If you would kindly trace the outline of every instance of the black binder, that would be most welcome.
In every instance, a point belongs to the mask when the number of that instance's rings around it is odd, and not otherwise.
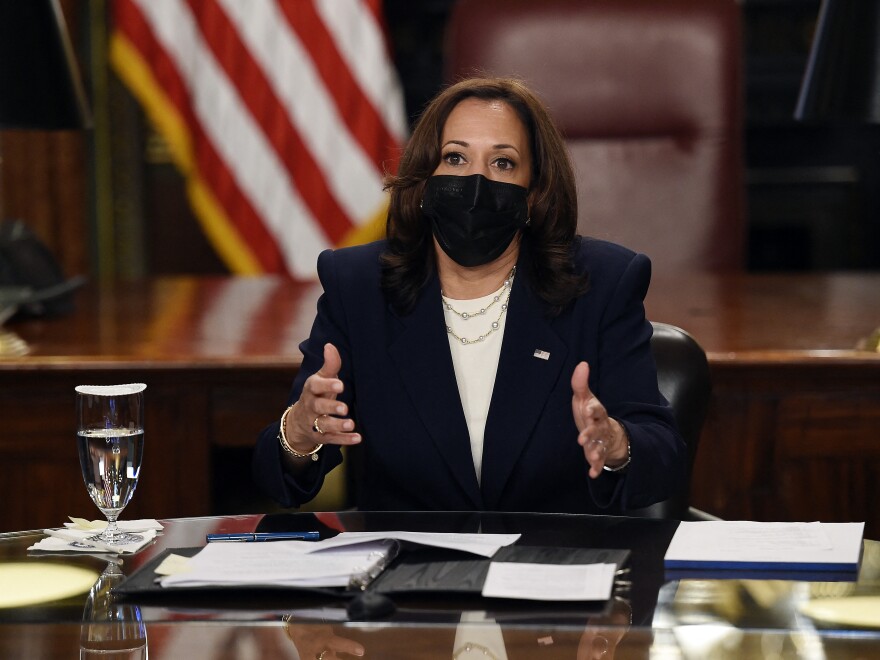
[[[630,554],[630,550],[573,548],[510,545],[503,547],[490,559],[482,558],[456,551],[428,548],[402,553],[373,583],[372,587],[376,592],[385,594],[428,593],[481,594],[491,562],[506,562],[569,565],[603,563],[615,564],[617,573],[622,569]]]

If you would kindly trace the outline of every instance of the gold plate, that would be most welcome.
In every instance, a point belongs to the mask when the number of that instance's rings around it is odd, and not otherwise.
[[[0,565],[0,583],[3,587],[0,591],[0,608],[20,607],[55,601],[88,592],[99,577],[96,571],[77,567],[46,563],[29,562],[31,563],[12,563]]]
[[[800,605],[801,612],[815,621],[857,628],[880,628],[880,596],[860,596],[854,597],[819,599],[808,601]]]

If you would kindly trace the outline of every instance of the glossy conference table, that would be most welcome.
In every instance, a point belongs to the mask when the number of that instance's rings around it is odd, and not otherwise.
[[[358,650],[367,658],[500,658],[499,639],[509,658],[703,658],[880,658],[880,620],[874,619],[875,628],[849,627],[805,616],[804,607],[843,598],[856,603],[880,599],[880,544],[867,540],[858,582],[803,582],[754,580],[665,580],[662,558],[678,522],[596,516],[478,513],[340,513],[256,515],[165,520],[165,532],[150,546],[116,566],[107,555],[28,554],[26,548],[42,537],[39,531],[0,534],[0,570],[16,564],[48,570],[63,567],[89,570],[97,583],[90,593],[88,583],[76,595],[17,608],[0,609],[0,658],[66,658],[99,656],[88,651],[97,639],[125,638],[132,651],[99,657],[163,658],[317,658],[327,648],[321,660],[355,657]],[[521,544],[560,547],[627,548],[631,550],[630,571],[619,578],[614,598],[606,604],[566,604],[485,599],[475,596],[394,597],[396,611],[372,621],[348,617],[344,599],[285,591],[216,592],[199,595],[173,594],[115,600],[105,591],[112,569],[127,576],[168,548],[203,546],[206,532],[316,530],[329,536],[340,530],[395,530],[522,533]],[[465,643],[492,642],[489,653]]]

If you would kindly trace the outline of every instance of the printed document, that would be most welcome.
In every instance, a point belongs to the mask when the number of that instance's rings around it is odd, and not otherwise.
[[[481,594],[486,597],[492,597],[549,601],[597,601],[610,599],[612,592],[616,568],[616,564],[575,564],[569,565],[503,562],[491,562]]]
[[[160,583],[164,587],[237,586],[336,587],[347,587],[353,581],[369,581],[382,571],[402,540],[428,546],[459,550],[485,557],[492,557],[501,547],[515,543],[520,534],[459,534],[392,531],[388,532],[346,532],[321,541],[216,542],[208,544],[173,574],[162,577]]]
[[[750,565],[809,570],[832,569],[856,569],[860,556],[865,523],[713,521],[681,522],[665,555],[666,567],[699,567],[703,565],[718,567],[746,567]]]

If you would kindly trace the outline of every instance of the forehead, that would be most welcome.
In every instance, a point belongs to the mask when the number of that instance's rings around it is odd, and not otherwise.
[[[443,128],[443,139],[462,139],[469,134],[472,140],[482,136],[495,142],[500,141],[513,144],[527,144],[526,128],[515,110],[506,102],[496,99],[490,100],[467,98],[458,103],[449,114]]]

